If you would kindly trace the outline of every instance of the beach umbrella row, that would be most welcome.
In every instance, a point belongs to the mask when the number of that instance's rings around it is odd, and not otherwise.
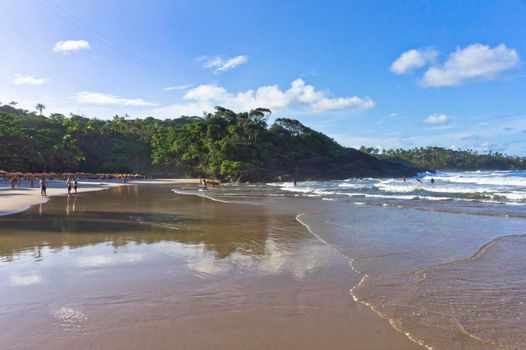
[[[113,179],[136,178],[140,178],[144,176],[140,174],[125,174],[121,173],[117,174],[111,173],[101,173],[93,174],[82,172],[73,173],[73,172],[58,173],[54,172],[31,173],[13,172],[9,172],[4,170],[0,170],[0,177],[7,178],[14,178],[12,177],[21,178],[19,177],[28,178],[63,178],[72,177],[92,179]]]

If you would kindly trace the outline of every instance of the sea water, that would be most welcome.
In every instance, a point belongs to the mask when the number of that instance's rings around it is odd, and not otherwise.
[[[251,185],[224,187],[213,192],[217,199],[241,202],[255,200],[280,207],[293,208],[298,212],[298,219],[317,238],[349,259],[350,268],[362,276],[361,282],[350,287],[350,295],[355,301],[366,305],[413,341],[429,349],[526,349],[526,171],[521,171],[425,172],[414,178],[368,179],[351,179],[336,181],[299,181],[295,187],[292,183],[269,183],[265,186]]]

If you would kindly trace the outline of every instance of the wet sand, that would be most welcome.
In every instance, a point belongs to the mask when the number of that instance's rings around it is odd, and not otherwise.
[[[48,180],[47,196],[42,196],[37,180],[31,188],[29,182],[24,180],[22,186],[18,186],[13,191],[10,185],[6,181],[0,182],[0,216],[7,215],[20,212],[27,209],[32,206],[45,203],[50,197],[57,196],[63,196],[67,195],[67,190],[65,181],[59,180]],[[132,181],[126,184],[121,181],[112,180],[110,181],[80,181],[77,192],[80,193],[104,190],[115,187],[133,184],[199,184],[199,179],[156,179],[154,180],[140,180]],[[73,196],[76,192],[72,189],[71,193]]]
[[[0,217],[0,344],[9,349],[146,349],[211,349],[417,349],[421,348],[364,305],[354,302],[349,290],[362,278],[350,268],[348,258],[316,237],[297,221],[294,210],[250,204],[226,204],[199,197],[173,194],[171,185],[144,185],[121,187],[69,197],[58,196],[21,213]]]

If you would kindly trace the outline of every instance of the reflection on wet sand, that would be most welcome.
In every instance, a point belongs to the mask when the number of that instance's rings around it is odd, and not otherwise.
[[[410,349],[416,346],[367,309],[353,303],[348,293],[349,287],[357,283],[357,278],[348,267],[348,262],[307,232],[285,208],[278,210],[264,206],[216,203],[207,199],[174,195],[167,186],[132,186],[76,196],[53,198],[46,204],[22,213],[0,218],[0,330],[0,342],[10,349],[41,349],[92,348],[130,349],[216,348],[235,349],[301,348],[306,349],[348,349],[352,341],[356,349]]]

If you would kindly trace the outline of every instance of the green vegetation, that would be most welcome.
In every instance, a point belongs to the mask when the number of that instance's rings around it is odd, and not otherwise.
[[[437,147],[417,148],[407,150],[401,149],[383,150],[376,148],[361,146],[360,151],[373,155],[379,158],[399,163],[424,169],[435,170],[441,169],[444,170],[505,170],[526,169],[526,157],[510,156],[497,152],[491,152],[482,154],[472,150],[454,150]]]
[[[231,180],[267,181],[277,179],[316,179],[347,178],[353,176],[397,176],[414,174],[416,170],[401,165],[379,160],[356,150],[343,147],[327,136],[311,129],[292,119],[279,118],[269,127],[266,121],[272,111],[261,108],[242,113],[237,113],[221,107],[201,117],[186,117],[162,120],[151,118],[131,120],[117,115],[111,120],[103,120],[75,115],[68,117],[53,113],[49,117],[15,108],[15,101],[0,107],[0,169],[8,171],[36,172],[51,171],[111,172],[132,172],[155,175],[216,177]],[[45,106],[38,104],[35,109],[41,113]]]

